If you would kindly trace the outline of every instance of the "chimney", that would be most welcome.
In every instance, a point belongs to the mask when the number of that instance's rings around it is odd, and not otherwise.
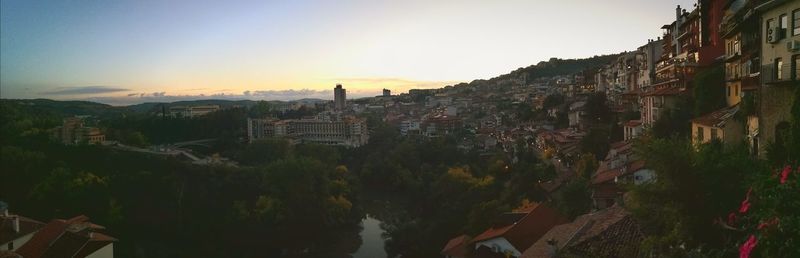
[[[20,232],[20,225],[19,216],[13,216],[12,221],[12,228],[16,234]]]

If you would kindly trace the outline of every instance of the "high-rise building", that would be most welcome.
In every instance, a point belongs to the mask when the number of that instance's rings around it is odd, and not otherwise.
[[[383,91],[382,95],[386,97],[389,96],[391,96],[391,91],[388,89],[383,89]]]
[[[346,106],[346,91],[342,86],[341,84],[337,84],[335,88],[334,89],[334,109],[340,111],[344,110]]]

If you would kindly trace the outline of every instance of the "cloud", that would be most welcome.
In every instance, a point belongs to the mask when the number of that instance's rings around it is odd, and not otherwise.
[[[151,94],[153,95],[151,96],[157,97],[161,97],[165,96],[166,92],[155,92]]]
[[[62,87],[51,91],[41,92],[41,94],[46,95],[87,95],[107,93],[120,92],[125,91],[129,91],[129,89],[119,88],[104,86],[81,86],[77,87]]]

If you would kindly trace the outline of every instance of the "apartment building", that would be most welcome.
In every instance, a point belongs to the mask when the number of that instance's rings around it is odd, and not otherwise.
[[[316,118],[292,119],[288,120],[266,119],[254,119],[248,118],[247,124],[248,138],[249,142],[267,138],[283,138],[288,139],[294,143],[311,143],[329,145],[334,145],[352,147],[358,147],[364,145],[368,142],[368,131],[365,119],[350,117],[346,117],[341,119],[332,119],[328,120]]]
[[[173,106],[169,108],[169,112],[170,116],[175,117],[181,117],[188,118],[206,115],[206,114],[220,110],[220,105],[201,105],[199,106]]]
[[[761,80],[762,86],[760,91],[758,131],[758,141],[762,143],[759,147],[759,153],[764,154],[766,143],[783,144],[785,135],[788,130],[791,117],[790,109],[794,101],[794,92],[800,84],[800,1],[786,0],[770,0],[759,5],[754,9],[759,13],[761,20],[760,24],[761,32]]]

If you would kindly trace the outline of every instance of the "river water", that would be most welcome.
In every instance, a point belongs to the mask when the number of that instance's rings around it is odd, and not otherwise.
[[[359,233],[362,240],[362,244],[356,252],[351,255],[355,258],[377,258],[388,257],[384,249],[384,240],[382,237],[383,229],[380,228],[380,221],[368,215],[362,222],[363,230]]]

